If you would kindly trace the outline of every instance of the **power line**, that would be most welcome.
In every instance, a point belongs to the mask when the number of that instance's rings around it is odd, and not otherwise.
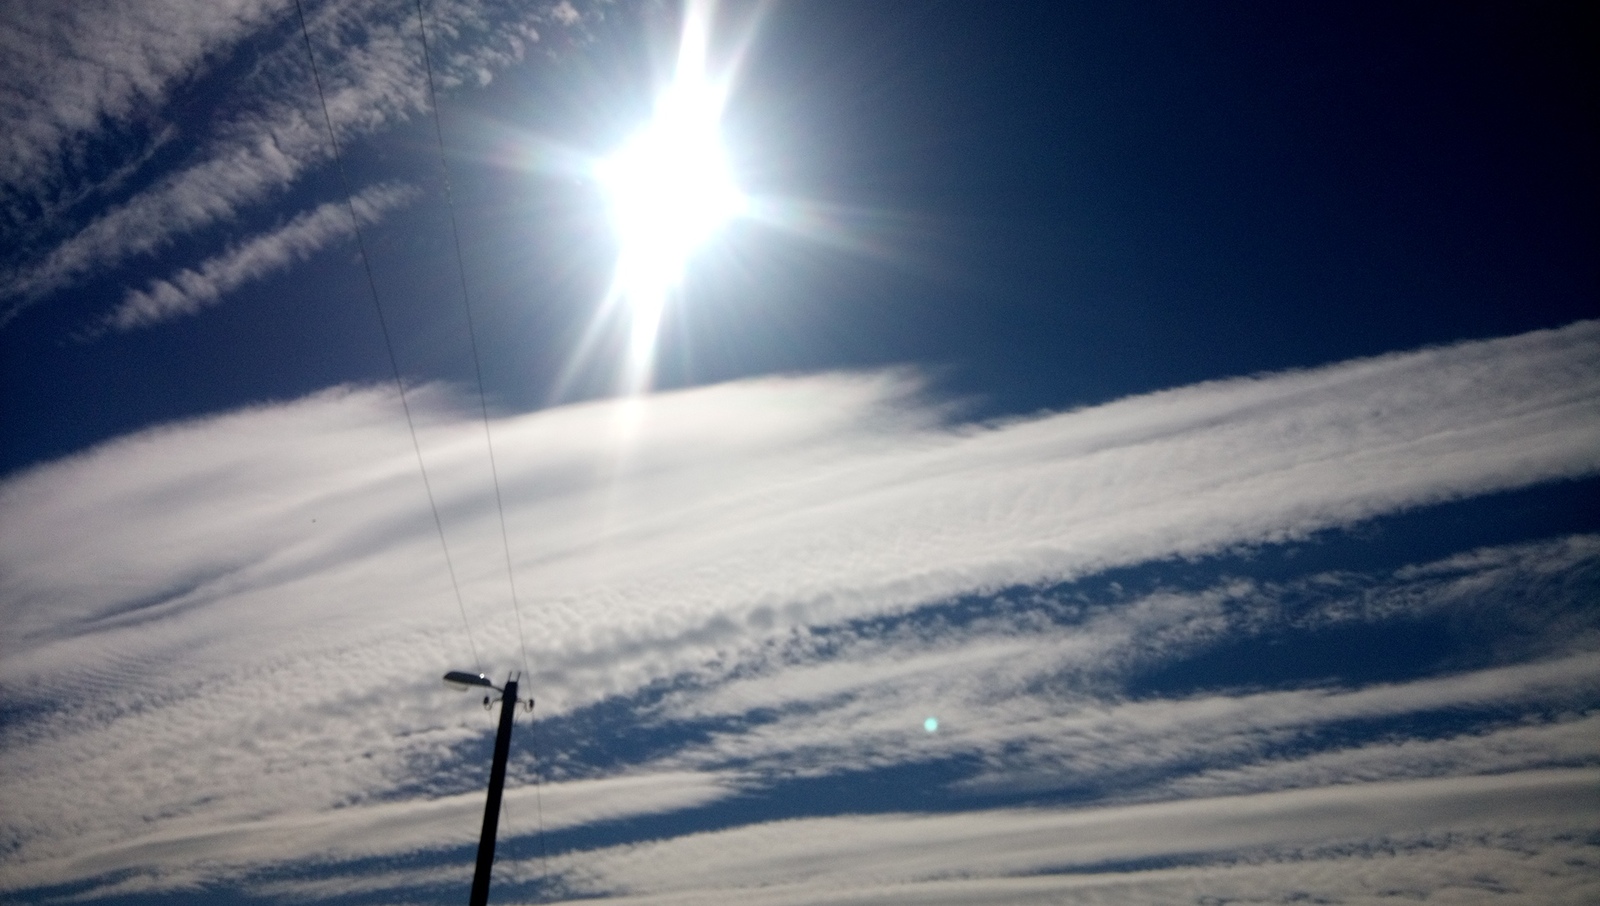
[[[458,221],[454,208],[447,157],[442,128],[442,117],[432,72],[422,0],[416,0],[420,39],[434,125],[443,193],[449,217],[463,308],[467,324],[499,524],[510,596],[525,674],[532,678],[523,629],[502,495],[498,474],[475,327],[465,270]],[[532,757],[541,871],[545,878],[550,878],[542,814],[542,788],[534,729],[536,722],[532,714],[534,703],[530,698],[529,743]]]
[[[550,876],[542,814],[542,784],[535,731],[537,723],[530,704],[529,748],[533,758],[533,772],[536,802],[537,828],[541,869],[542,876],[548,881]]]
[[[422,0],[415,0],[430,102],[432,107],[444,196],[449,216],[463,307],[466,317],[485,437],[502,542],[508,584],[525,674],[532,678],[521,619],[500,483],[498,475],[472,309],[465,272],[458,222],[454,209],[440,113],[431,67]]]
[[[533,716],[534,702],[529,698],[530,724],[528,733],[530,753],[533,757],[533,767],[532,771],[536,802],[536,821],[538,848],[538,862],[540,875],[548,882],[551,876],[549,869],[542,813],[542,787],[538,764],[537,742],[533,732],[537,722]],[[513,827],[514,820],[510,813],[512,809],[509,798],[501,800],[500,809],[505,827]],[[547,898],[549,891],[541,889],[538,900],[542,902]],[[510,846],[516,847],[517,835],[513,832],[510,836]]]
[[[315,59],[301,0],[295,0],[297,13],[314,81],[329,137],[331,148],[345,198],[364,273],[368,285],[419,469],[452,587],[475,664],[481,673],[482,665],[473,637],[433,491],[423,457],[389,329],[365,247],[349,181],[342,161],[342,157]]]

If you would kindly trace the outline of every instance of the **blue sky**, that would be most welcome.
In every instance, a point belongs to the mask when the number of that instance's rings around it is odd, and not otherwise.
[[[1591,31],[1557,5],[943,4],[424,3],[438,105],[431,103],[415,4],[345,0],[292,1],[146,2],[116,7],[19,3],[0,10],[0,426],[0,901],[456,903],[469,887],[495,715],[438,683],[445,670],[521,671],[538,718],[518,717],[493,902],[786,903],[1593,902],[1600,893],[1600,279]],[[651,119],[696,22],[709,23],[705,71],[725,89],[720,139],[747,206],[700,245],[668,296],[646,372],[630,356],[642,309],[615,292],[621,242],[596,165]],[[328,102],[326,119],[306,56],[308,36]]]

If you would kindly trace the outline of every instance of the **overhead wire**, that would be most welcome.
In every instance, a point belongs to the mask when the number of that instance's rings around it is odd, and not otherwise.
[[[538,834],[539,856],[542,876],[548,880],[550,875],[542,813],[542,779],[540,770],[536,735],[535,731],[537,724],[533,708],[530,704],[529,731],[529,747],[532,758]],[[545,897],[545,892],[541,890],[541,899]]]
[[[549,867],[542,813],[542,781],[539,769],[537,742],[535,733],[536,721],[533,715],[534,708],[531,698],[528,736],[530,753],[532,757],[532,773],[535,796],[538,854],[537,858],[540,875],[547,881],[551,877]],[[510,799],[506,798],[501,800],[501,810],[504,826],[510,826],[512,822]],[[537,900],[542,902],[547,898],[549,891],[541,887]],[[514,833],[511,840],[516,841]]]
[[[548,882],[550,874],[542,814],[542,791],[541,778],[538,768],[537,746],[534,736],[535,721],[530,714],[529,741],[530,752],[533,756],[533,778],[536,806],[537,838],[538,852],[537,859],[539,875]],[[502,822],[503,826],[512,826],[514,822],[511,812],[510,797],[501,800]],[[542,884],[535,902],[543,902],[548,898],[549,892]],[[514,846],[517,838],[514,833],[511,837]],[[516,861],[517,856],[513,855],[512,862]]]
[[[440,112],[432,70],[422,0],[415,0],[430,104],[432,108],[444,199],[449,217],[462,302],[467,324],[482,419],[499,525],[511,603],[521,652],[524,674],[532,678],[522,622],[507,528],[501,486],[499,480],[475,327],[465,270],[458,221],[454,208]]]
[[[482,661],[475,643],[434,494],[425,463],[385,313],[381,302],[364,242],[349,180],[342,160],[342,156],[317,65],[301,0],[294,0],[313,78],[328,134],[331,150],[344,194],[360,259],[372,300],[423,484],[455,597],[476,668],[482,673]]]
[[[458,220],[454,207],[447,156],[442,127],[442,117],[433,76],[422,0],[416,0],[420,39],[436,141],[443,193],[450,224],[463,309],[467,324],[489,464],[501,536],[508,585],[525,675],[532,676],[526,647],[501,487],[499,480],[478,344],[464,262]],[[532,757],[536,807],[536,822],[541,872],[548,879],[549,870],[542,811],[542,787],[535,736],[534,700],[529,699],[529,744]]]

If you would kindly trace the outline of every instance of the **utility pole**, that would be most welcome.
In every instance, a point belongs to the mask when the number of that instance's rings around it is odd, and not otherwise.
[[[495,686],[485,675],[452,670],[443,677],[447,684],[462,689],[482,687],[502,692],[501,708],[474,877],[468,906],[487,906],[491,872],[495,850],[497,830],[515,711],[518,704],[518,681],[515,676],[507,681],[503,689]],[[484,703],[487,708],[492,698],[485,695]],[[533,703],[531,699],[528,703],[531,711]]]
[[[517,698],[517,679],[507,680],[502,695],[500,716],[488,789],[488,795],[483,821],[469,906],[487,906],[491,871],[494,858],[498,820]]]

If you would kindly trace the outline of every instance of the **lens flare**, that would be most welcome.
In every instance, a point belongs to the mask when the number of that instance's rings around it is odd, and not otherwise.
[[[701,85],[676,85],[662,100],[654,120],[596,168],[606,192],[621,244],[617,275],[624,293],[646,297],[662,295],[677,285],[689,256],[724,223],[743,212],[744,200],[728,170],[719,135],[720,101]]]
[[[680,286],[689,258],[726,222],[745,213],[746,201],[730,172],[721,141],[721,120],[727,93],[726,80],[712,80],[706,72],[706,47],[711,18],[704,4],[690,4],[686,13],[673,83],[658,97],[652,119],[617,150],[594,167],[594,174],[605,193],[620,247],[610,294],[625,308],[630,320],[625,381],[629,393],[648,388],[660,326],[670,299]]]

